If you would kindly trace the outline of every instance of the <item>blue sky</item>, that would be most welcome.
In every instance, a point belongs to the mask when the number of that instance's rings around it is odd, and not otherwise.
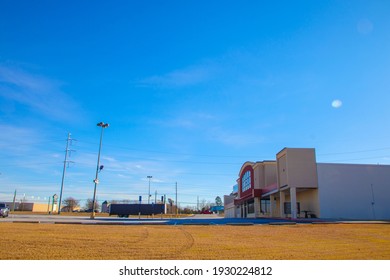
[[[314,147],[319,162],[390,164],[390,109],[390,3],[386,1],[73,1],[18,1],[2,0],[0,7],[0,200],[10,200],[16,188],[17,198],[43,202],[54,193],[59,193],[67,134],[72,133],[71,163],[67,169],[63,197],[73,196],[83,201],[92,197],[100,132],[96,124],[101,121],[111,124],[104,132],[101,162],[105,167],[99,175],[98,200],[148,198],[148,175],[152,175],[151,192],[174,198],[176,181],[181,205],[196,206],[197,199],[211,201],[230,192],[244,161],[272,160],[283,147]]]

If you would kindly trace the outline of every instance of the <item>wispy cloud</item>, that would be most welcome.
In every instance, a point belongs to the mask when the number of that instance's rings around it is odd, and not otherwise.
[[[181,69],[177,69],[170,72],[159,75],[154,75],[143,79],[137,82],[138,86],[153,87],[159,87],[174,88],[200,85],[209,81],[216,77],[216,76],[219,71],[219,67],[211,62],[206,62],[191,66]]]
[[[204,112],[189,112],[185,111],[187,112],[177,114],[171,118],[165,119],[157,119],[151,120],[151,124],[161,126],[165,128],[193,129],[202,129],[207,124],[218,122],[220,118],[218,115],[210,113]]]
[[[15,154],[22,153],[30,149],[31,144],[37,141],[38,137],[37,132],[33,128],[23,127],[17,127],[12,125],[4,124],[0,124],[0,129],[1,133],[0,142],[0,149],[4,152]]]
[[[259,135],[255,133],[250,133],[239,131],[232,131],[223,127],[213,127],[209,129],[208,134],[211,140],[215,141],[227,146],[236,147],[241,147],[261,143],[264,141],[264,137]]]
[[[161,127],[175,130],[184,130],[188,132],[188,134],[181,134],[182,136],[179,140],[182,146],[183,137],[189,141],[189,143],[196,133],[196,139],[201,139],[212,142],[216,142],[226,146],[235,147],[240,147],[260,143],[264,141],[264,137],[252,132],[252,133],[245,132],[240,129],[234,130],[231,129],[231,121],[230,116],[216,113],[198,112],[190,113],[186,112],[177,115],[169,119],[163,120],[154,120],[152,124],[161,126]],[[171,144],[174,140],[170,140]]]
[[[5,66],[0,64],[0,98],[25,106],[31,110],[45,116],[59,120],[67,119],[73,114],[78,107],[76,103],[71,97],[61,90],[62,83],[58,81],[34,74],[28,72],[18,68]]]

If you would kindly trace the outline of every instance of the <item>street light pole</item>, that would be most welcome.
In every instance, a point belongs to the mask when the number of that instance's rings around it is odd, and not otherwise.
[[[150,195],[151,197],[150,192],[150,183],[152,176],[147,176],[148,180],[149,178],[149,182],[148,197],[148,204],[150,204]]]
[[[93,219],[95,218],[95,210],[96,192],[97,184],[99,183],[98,176],[100,165],[100,156],[102,144],[103,132],[105,128],[109,127],[109,124],[106,124],[102,122],[101,122],[96,125],[101,127],[101,129],[100,142],[98,156],[96,172],[96,175],[94,181],[94,190],[92,204],[92,210],[90,218]]]

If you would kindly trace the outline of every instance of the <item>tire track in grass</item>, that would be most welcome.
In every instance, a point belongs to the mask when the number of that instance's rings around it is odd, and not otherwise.
[[[144,226],[143,230],[138,239],[134,239],[136,240],[129,242],[132,243],[139,243],[144,241],[148,239],[149,237],[149,230],[145,227]]]
[[[172,254],[169,258],[178,259],[178,257],[186,251],[193,247],[194,243],[195,245],[195,240],[192,234],[188,232],[184,229],[181,227],[177,227],[177,229],[181,232],[184,237],[185,240],[183,245],[176,250],[177,251],[172,252]]]

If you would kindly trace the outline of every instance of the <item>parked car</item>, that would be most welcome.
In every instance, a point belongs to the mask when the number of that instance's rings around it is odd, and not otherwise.
[[[4,218],[7,217],[8,217],[10,210],[6,204],[2,203],[0,203],[0,216]]]
[[[85,211],[83,212],[89,213],[93,212],[92,211],[91,207],[90,209],[85,209]],[[95,213],[99,213],[99,210],[95,209],[94,211]]]

